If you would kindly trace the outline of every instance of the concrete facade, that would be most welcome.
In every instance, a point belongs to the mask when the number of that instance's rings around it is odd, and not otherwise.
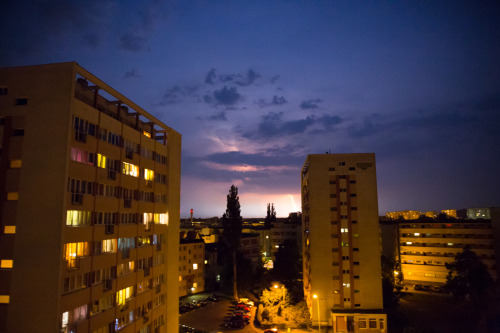
[[[381,259],[380,246],[375,158],[375,154],[319,154],[308,156],[302,169],[301,177],[302,197],[303,273],[305,297],[310,310],[313,326],[330,327],[335,332],[358,332],[361,323],[369,321],[370,332],[387,332],[386,316],[382,311]]]
[[[1,146],[0,185],[1,189],[0,212],[1,221],[0,248],[0,332],[165,332],[178,332],[178,268],[181,135],[161,122],[77,64],[67,63],[0,69],[0,134]]]

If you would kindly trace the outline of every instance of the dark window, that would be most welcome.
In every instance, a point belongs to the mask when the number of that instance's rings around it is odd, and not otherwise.
[[[357,210],[357,207],[351,207],[351,210]]]
[[[345,162],[339,162],[339,166],[345,166]]]
[[[352,220],[351,224],[352,223],[353,224],[357,224],[358,223],[357,220]]]
[[[354,253],[355,252],[358,252],[359,250],[359,248],[353,248]]]
[[[351,193],[350,196],[351,197],[356,197],[356,194],[355,193]]]
[[[354,169],[355,171],[355,167],[349,167],[349,170],[353,171]]]
[[[3,118],[0,118],[0,125],[4,125],[5,121],[5,118],[1,117]]]
[[[330,198],[336,198],[336,194],[330,194]]]
[[[336,182],[334,181],[329,181],[329,184],[336,184]]]
[[[24,136],[24,129],[13,129],[12,135],[15,136]]]
[[[350,180],[351,185],[352,184],[355,184],[357,182],[354,180]]]
[[[337,208],[335,207],[331,207],[330,210],[333,211],[337,211]]]
[[[28,99],[26,98],[18,98],[16,101],[16,105],[20,106],[21,105],[27,105],[28,103]]]
[[[335,171],[335,168],[329,168],[329,171]]]
[[[337,221],[333,221],[332,219],[331,223],[332,225],[336,225],[337,223]]]
[[[7,95],[8,93],[8,88],[6,87],[0,87],[0,95]]]

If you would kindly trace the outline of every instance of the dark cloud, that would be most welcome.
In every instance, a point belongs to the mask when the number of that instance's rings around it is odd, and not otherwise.
[[[318,104],[319,103],[323,101],[320,99],[308,99],[310,100],[306,100],[302,101],[300,105],[301,109],[315,109],[319,107]]]
[[[208,118],[209,120],[218,121],[227,121],[226,112],[224,111],[222,111]]]
[[[219,104],[229,106],[233,105],[239,101],[241,97],[241,96],[238,92],[236,87],[230,87],[224,86],[222,89],[213,91],[214,97],[218,105]]]
[[[274,95],[271,101],[269,102],[263,99],[260,99],[258,102],[259,106],[261,107],[274,106],[278,106],[283,105],[287,103],[287,100],[282,96],[280,96]]]
[[[163,103],[168,104],[175,104],[179,103],[183,101],[185,97],[194,95],[197,91],[199,87],[200,86],[194,85],[188,85],[182,86],[176,85],[171,88],[167,89],[167,90],[163,96]]]
[[[224,82],[233,81],[235,79],[236,75],[230,74],[228,75],[220,75],[219,78],[220,82]]]
[[[127,71],[124,76],[125,79],[138,78],[142,77],[136,69],[132,69],[128,71]]]
[[[262,121],[258,125],[257,131],[245,132],[242,137],[259,140],[260,139],[266,140],[272,137],[301,134],[310,128],[314,127],[315,128],[313,133],[323,133],[327,131],[331,132],[335,125],[341,124],[343,120],[338,116],[325,115],[319,116],[312,115],[302,119],[283,121],[284,112],[270,112],[262,117]]]
[[[145,48],[146,38],[136,35],[131,34],[121,35],[119,42],[119,46],[121,49],[133,52],[137,52],[142,50]]]
[[[213,85],[214,84],[214,80],[216,77],[215,69],[211,69],[207,74],[204,82],[207,84]]]
[[[264,167],[275,166],[294,165],[298,163],[302,163],[301,158],[292,156],[286,153],[282,155],[280,154],[276,155],[270,154],[266,151],[254,154],[248,154],[235,151],[230,152],[217,153],[206,156],[204,160],[221,164],[234,165],[240,165],[242,164],[260,166]]]
[[[253,70],[251,69],[249,69],[246,74],[247,75],[242,75],[240,74],[238,79],[235,83],[241,86],[247,86],[253,84],[257,79],[261,77],[261,75]]]

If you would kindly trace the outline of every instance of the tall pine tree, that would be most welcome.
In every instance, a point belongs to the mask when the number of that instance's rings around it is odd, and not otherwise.
[[[242,220],[238,192],[238,188],[232,185],[227,196],[227,207],[225,212],[222,217],[223,235],[224,242],[228,249],[232,257],[233,269],[233,295],[235,299],[238,299],[237,284],[236,254],[239,249],[240,245],[242,226]]]

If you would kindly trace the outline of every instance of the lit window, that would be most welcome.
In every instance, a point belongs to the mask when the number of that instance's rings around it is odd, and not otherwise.
[[[453,246],[453,243],[447,243],[448,246]]]
[[[196,282],[193,283],[193,288],[197,288],[198,287]]]
[[[22,162],[22,161],[18,159],[19,160],[11,160],[10,163],[10,168],[21,168]]]
[[[0,304],[6,304],[10,303],[10,296],[8,295],[0,295]]]
[[[138,177],[139,173],[139,167],[133,164],[127,163],[128,162],[123,162],[123,174],[129,175],[134,177]]]
[[[107,157],[98,153],[97,156],[97,166],[101,168],[106,168],[106,163]]]
[[[132,286],[121,290],[116,293],[116,304],[119,305],[125,305],[128,299],[131,299],[129,298],[133,297],[133,286]]]
[[[63,328],[67,326],[68,325],[69,313],[68,311],[67,311],[62,314],[62,319],[61,323]]]
[[[160,214],[156,213],[155,215],[154,213],[154,222],[158,224],[167,224],[168,226],[168,215],[166,214]]]
[[[16,230],[16,226],[4,226],[4,233],[7,234],[15,234]]]
[[[420,233],[414,233],[414,236],[420,236]]]
[[[197,270],[198,269],[198,265],[199,264],[195,263],[193,265],[193,270]]]
[[[275,245],[275,248],[279,248],[279,245]]]
[[[149,138],[151,138],[151,134],[149,132],[145,131],[143,131],[143,135]]]
[[[413,243],[411,242],[406,242],[407,245],[411,245]]]
[[[91,212],[89,211],[67,210],[67,216],[66,225],[69,226],[75,226],[90,225],[91,217]]]
[[[182,276],[179,276],[179,282],[183,281],[182,280]]]
[[[154,172],[153,170],[145,169],[144,170],[144,179],[149,180],[154,180]]]
[[[7,200],[11,201],[18,200],[19,196],[19,193],[17,192],[11,192],[7,193]]]
[[[13,260],[3,259],[0,262],[0,268],[13,268]]]

